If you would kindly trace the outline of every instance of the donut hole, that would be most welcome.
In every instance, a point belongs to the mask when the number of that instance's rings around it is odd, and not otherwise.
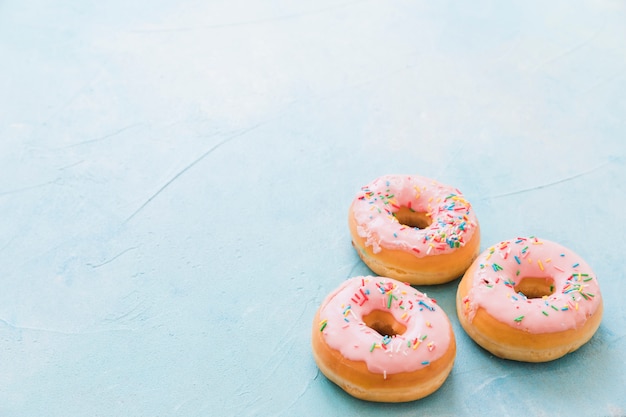
[[[382,336],[387,336],[391,337],[403,334],[406,330],[406,326],[396,320],[394,316],[389,312],[382,310],[375,310],[363,316],[363,321],[366,326],[380,334]]]
[[[400,224],[413,228],[424,229],[428,227],[432,224],[432,220],[428,213],[415,211],[407,207],[402,206],[398,211],[394,213],[395,218],[397,219]]]
[[[514,290],[518,293],[521,293],[529,299],[540,298],[553,294],[555,289],[554,280],[549,277],[545,278],[533,277],[524,277],[514,286]]]

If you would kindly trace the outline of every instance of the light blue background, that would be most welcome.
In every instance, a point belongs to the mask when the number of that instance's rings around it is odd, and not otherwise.
[[[624,247],[626,116],[626,5],[621,1],[549,2],[306,1],[0,1],[0,416],[286,416],[473,415],[496,416],[626,416],[626,321]],[[525,364],[496,359],[475,345],[459,326],[453,301],[458,281],[422,290],[435,297],[451,317],[459,348],[454,370],[440,391],[420,401],[398,405],[365,403],[348,396],[319,373],[310,354],[311,320],[322,299],[345,278],[370,273],[351,248],[347,220],[348,205],[361,186],[386,173],[421,174],[458,187],[473,204],[481,222],[483,249],[501,240],[523,235],[536,235],[569,246],[595,268],[605,299],[605,317],[595,337],[576,353],[548,364]]]

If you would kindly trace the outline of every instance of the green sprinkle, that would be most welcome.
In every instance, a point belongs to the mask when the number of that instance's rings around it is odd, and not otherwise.
[[[324,320],[321,325],[320,330],[321,331],[323,331],[327,325],[327,323],[328,325],[327,320]]]
[[[558,308],[556,306],[552,305],[551,304],[551,308],[552,308],[556,311],[558,311]]]
[[[521,320],[526,316],[522,315],[514,319],[514,321],[519,322],[523,321]]]
[[[542,314],[545,314],[543,315],[548,316],[548,313],[547,312],[542,310]]]
[[[373,352],[374,348],[375,350],[376,344],[377,343],[373,343],[370,349],[370,352]]]

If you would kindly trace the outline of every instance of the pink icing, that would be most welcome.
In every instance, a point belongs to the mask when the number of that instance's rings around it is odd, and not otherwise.
[[[469,202],[467,202],[460,191],[454,188],[421,176],[404,176],[388,175],[379,178],[368,185],[363,187],[352,203],[352,209],[356,222],[358,235],[366,240],[366,246],[372,246],[373,253],[379,253],[382,248],[406,250],[418,257],[441,253],[449,253],[462,246],[471,239],[477,228],[477,220]],[[400,224],[394,215],[402,206],[418,212],[426,213],[432,220],[432,224],[423,229]]]
[[[490,315],[499,321],[532,333],[548,333],[581,327],[589,317],[596,312],[602,301],[599,286],[595,275],[587,263],[572,251],[558,244],[534,238],[520,238],[504,241],[486,250],[473,262],[477,268],[472,280],[472,286],[466,297],[462,301],[471,322],[477,309],[481,307]],[[552,278],[554,282],[554,293],[538,298],[527,298],[522,294],[516,293],[514,287],[523,277]]]
[[[320,329],[327,344],[349,360],[365,362],[369,371],[385,375],[403,372],[411,372],[425,367],[445,354],[451,342],[451,325],[444,311],[430,298],[408,285],[389,278],[367,276],[352,278],[346,281],[325,299],[320,309]],[[382,310],[391,313],[396,320],[406,326],[404,333],[389,337],[380,334],[366,325],[361,318],[375,310]]]

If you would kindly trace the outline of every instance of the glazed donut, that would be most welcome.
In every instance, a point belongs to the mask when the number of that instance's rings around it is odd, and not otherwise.
[[[459,285],[457,293],[457,313],[462,327],[475,342],[493,354],[502,358],[528,362],[543,362],[557,359],[577,349],[589,340],[600,326],[603,310],[602,298],[596,277],[588,264],[572,251],[556,243],[534,237],[513,239],[501,242],[481,253],[466,272]]]
[[[461,276],[478,254],[480,243],[479,224],[470,204],[458,190],[421,176],[408,176],[388,175],[379,178],[362,188],[352,202],[349,212],[349,224],[353,245],[360,257],[370,269],[379,275],[386,276],[416,285],[428,285],[444,283]]]
[[[403,402],[415,400],[426,396],[437,390],[445,381],[453,366],[456,350],[455,338],[448,317],[435,301],[406,284],[389,278],[368,276],[352,278],[344,282],[325,299],[318,310],[313,321],[312,340],[313,356],[320,370],[325,376],[351,395],[361,399],[380,402]]]

